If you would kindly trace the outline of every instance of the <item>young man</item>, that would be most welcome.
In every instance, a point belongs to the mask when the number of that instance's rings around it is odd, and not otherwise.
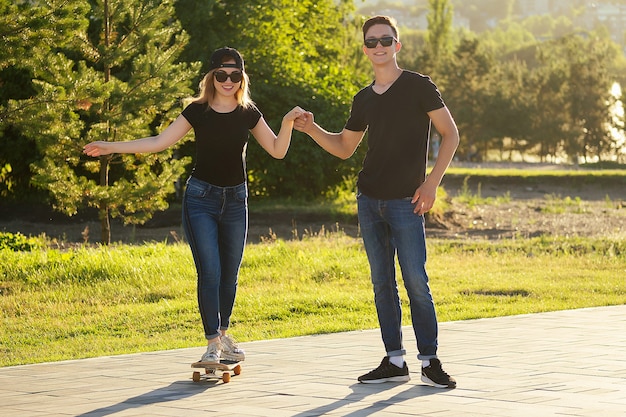
[[[397,26],[391,17],[377,16],[366,21],[363,26],[364,45],[363,50],[374,68],[375,81],[354,96],[350,117],[341,133],[330,133],[316,124],[312,113],[306,112],[295,121],[294,128],[309,135],[326,151],[343,159],[350,158],[368,130],[368,148],[357,182],[358,215],[365,248],[370,266],[375,302],[383,341],[387,354],[378,368],[358,378],[361,383],[378,383],[392,381],[406,381],[410,380],[402,339],[401,309],[395,273],[395,256],[397,256],[409,298],[413,327],[417,339],[418,357],[422,362],[422,381],[439,388],[454,388],[457,382],[444,371],[437,356],[438,324],[425,268],[426,256],[424,214],[433,207],[437,189],[458,145],[459,139],[457,128],[438,90],[429,77],[399,68],[395,57],[401,48]],[[426,177],[427,156],[431,122],[442,137],[442,141],[436,162],[430,174]]]

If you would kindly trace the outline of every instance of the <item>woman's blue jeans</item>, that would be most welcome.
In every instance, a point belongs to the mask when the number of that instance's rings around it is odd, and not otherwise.
[[[375,301],[383,342],[388,356],[400,356],[406,353],[402,340],[402,314],[395,269],[395,255],[397,257],[405,287],[408,294],[413,327],[416,336],[419,359],[431,359],[437,357],[438,324],[433,300],[425,268],[426,254],[424,216],[415,214],[411,198],[392,200],[381,200],[373,199],[359,193],[357,197],[359,222],[366,252],[369,261]]]
[[[220,330],[228,329],[233,308],[238,284],[238,275],[246,242],[248,225],[247,188],[246,183],[230,187],[220,187],[218,187],[192,177],[188,179],[183,201],[183,227],[193,255],[198,277],[197,288],[198,303],[206,339],[216,338]]]

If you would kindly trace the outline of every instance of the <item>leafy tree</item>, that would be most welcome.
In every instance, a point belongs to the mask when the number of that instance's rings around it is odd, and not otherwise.
[[[545,64],[531,72],[527,86],[531,99],[528,103],[532,103],[531,108],[530,122],[527,128],[529,141],[537,147],[539,155],[542,161],[550,157],[555,161],[563,157],[562,150],[562,145],[565,135],[565,128],[568,123],[568,103],[566,99],[566,87],[567,71],[560,61],[553,60],[550,53],[546,57],[539,48],[540,60]]]
[[[0,167],[0,197],[6,197],[13,188],[13,183],[9,176],[12,170],[11,164],[7,164]]]
[[[476,37],[466,37],[461,40],[453,55],[442,67],[443,84],[439,85],[458,126],[461,139],[457,154],[461,158],[465,160],[480,160],[484,159],[489,148],[489,142],[492,137],[490,133],[486,113],[490,111],[488,107],[490,86],[495,62],[493,58]]]
[[[429,12],[427,15],[428,26],[427,39],[430,56],[437,62],[439,62],[450,54],[452,50],[451,33],[452,28],[453,8],[449,0],[429,0]]]
[[[581,159],[586,161],[591,157],[605,158],[610,154],[614,154],[617,140],[611,131],[617,126],[608,109],[613,99],[611,91],[615,79],[610,70],[616,55],[616,46],[605,38],[591,36],[586,39],[578,35],[571,35],[542,45],[539,49],[540,59],[545,65],[545,69],[537,71],[538,84],[549,88],[549,93],[540,95],[541,101],[537,100],[538,106],[537,113],[545,115],[546,120],[539,124],[544,128],[551,126],[548,131],[561,140],[560,150],[555,148],[554,152],[561,151],[576,163]],[[560,133],[555,132],[555,123],[560,124]]]
[[[610,128],[614,124],[608,109],[612,99],[611,92],[613,81],[609,73],[607,64],[616,53],[616,49],[605,39],[593,37],[586,41],[579,37],[565,38],[565,46],[564,51],[567,55],[569,64],[568,99],[571,104],[570,108],[571,126],[576,129],[568,146],[568,154],[572,157],[581,156],[586,162],[591,155],[603,159],[613,146]]]
[[[352,96],[366,81],[365,74],[369,74],[369,66],[362,57],[360,25],[362,21],[354,16],[352,1],[318,0],[253,0],[244,2],[212,1],[202,2],[202,16],[198,16],[197,6],[194,0],[180,0],[177,9],[178,15],[191,36],[190,46],[185,52],[187,57],[206,61],[214,49],[226,45],[236,48],[242,53],[246,62],[246,71],[250,74],[252,97],[272,127],[278,128],[284,114],[296,104],[314,112],[316,120],[330,129],[341,129],[348,113]],[[277,162],[259,147],[253,139],[249,144],[247,161],[251,194],[262,195],[304,197],[322,193],[345,176],[352,175],[360,163],[359,156],[343,162],[328,154],[302,134],[295,132],[287,158]]]
[[[400,40],[402,44],[402,48],[400,52],[397,56],[398,65],[403,68],[423,73],[430,74],[432,73],[432,64],[429,60],[430,53],[428,54],[426,46],[426,40],[427,32],[425,31],[412,29],[400,28]]]
[[[560,15],[556,17],[549,15],[542,15],[536,16],[529,16],[520,23],[536,37],[546,39],[562,37],[575,32],[574,26],[571,20],[566,16]]]
[[[537,58],[530,73],[527,77],[526,88],[529,103],[533,103],[533,110],[525,113],[528,117],[528,128],[519,133],[528,140],[528,149],[535,148],[542,159],[551,158],[555,161],[567,157],[576,162],[594,157],[603,158],[614,154],[618,148],[619,137],[612,133],[619,128],[619,122],[613,118],[609,110],[610,103],[615,100],[610,91],[616,77],[610,68],[616,67],[616,46],[605,38],[593,36],[585,37],[577,35],[571,35],[536,45]]]
[[[511,60],[513,61],[495,62],[489,77],[490,81],[485,92],[484,131],[485,141],[489,143],[489,150],[499,150],[501,159],[511,159],[515,151],[523,158],[529,153],[536,144],[530,138],[528,129],[533,109],[532,105],[533,101],[526,83],[530,73],[524,62]],[[508,158],[504,155],[508,151]]]
[[[480,40],[493,54],[503,60],[514,59],[512,60],[522,59],[526,61],[533,58],[537,41],[536,37],[522,25],[516,22],[511,21],[507,21],[500,24],[492,30],[480,34]],[[529,55],[519,56],[529,47],[531,47],[531,51]]]
[[[119,141],[152,135],[164,128],[181,110],[181,99],[191,93],[186,84],[196,74],[197,66],[175,63],[187,39],[178,22],[172,19],[174,12],[172,1],[104,0],[87,4],[88,31],[73,32],[75,42],[72,46],[37,55],[32,58],[36,71],[33,83],[38,93],[35,98],[9,102],[11,108],[22,108],[20,127],[25,134],[35,138],[43,158],[32,165],[34,182],[51,193],[55,208],[71,216],[83,207],[97,207],[101,223],[101,241],[106,244],[111,238],[110,217],[121,217],[125,223],[141,224],[150,218],[153,212],[167,208],[166,197],[174,191],[174,185],[184,170],[187,159],[172,159],[173,149],[154,154],[140,155],[109,155],[96,160],[82,156],[82,144],[94,140]]]

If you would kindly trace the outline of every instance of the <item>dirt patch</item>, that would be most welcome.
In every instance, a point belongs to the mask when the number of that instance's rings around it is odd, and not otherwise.
[[[451,202],[450,210],[442,217],[427,216],[427,236],[438,238],[466,238],[499,239],[545,235],[626,238],[626,188],[623,182],[591,183],[580,182],[572,184],[570,179],[535,180],[518,182],[510,180],[480,178],[468,179],[447,175],[443,184]],[[97,243],[100,239],[100,226],[95,213],[85,213],[69,218],[43,206],[21,205],[0,208],[0,231],[36,236],[45,233],[59,248],[85,243]],[[342,220],[288,212],[256,213],[251,199],[249,242],[254,243],[267,239],[291,239],[338,230],[355,237],[359,235],[357,218]],[[111,225],[113,242],[140,243],[147,241],[161,241],[174,242],[183,238],[179,208],[156,214],[145,226],[125,226],[114,220]],[[472,201],[463,201],[468,195],[474,197]]]
[[[573,182],[567,178],[541,179],[516,183],[509,180],[487,179],[475,179],[466,185],[461,177],[452,177],[443,184],[453,202],[452,208],[445,216],[440,228],[432,227],[429,231],[430,236],[449,238],[466,236],[493,239],[523,237],[533,237],[542,235],[626,238],[626,187],[621,179],[602,182],[595,181],[590,183],[579,180]],[[477,196],[478,203],[459,203],[468,192],[472,196]]]

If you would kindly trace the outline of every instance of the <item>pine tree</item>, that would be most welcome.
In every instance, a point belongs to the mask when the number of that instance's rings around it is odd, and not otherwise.
[[[177,59],[188,39],[175,18],[173,1],[129,0],[103,0],[83,3],[87,7],[88,29],[74,32],[73,46],[35,55],[31,58],[35,67],[41,69],[35,75],[34,84],[38,93],[34,98],[10,103],[13,107],[22,109],[20,127],[30,136],[35,138],[43,158],[32,166],[34,183],[50,191],[54,207],[68,215],[74,215],[80,208],[93,207],[98,209],[101,226],[101,243],[108,244],[111,240],[110,218],[121,217],[126,224],[141,224],[150,219],[154,212],[167,208],[167,196],[173,194],[175,183],[183,173],[189,158],[175,159],[175,147],[156,154],[134,155],[110,155],[95,159],[82,156],[82,145],[93,140],[124,141],[157,134],[182,111],[182,99],[192,94],[189,86],[200,65],[178,63]]]
[[[24,197],[29,194],[30,173],[29,164],[38,157],[38,153],[33,151],[34,141],[21,135],[14,123],[20,120],[20,107],[14,107],[10,112],[6,106],[9,99],[23,99],[34,95],[31,79],[34,73],[43,69],[33,66],[32,57],[48,53],[53,45],[58,48],[66,46],[76,30],[84,30],[88,23],[86,18],[81,18],[89,8],[84,1],[68,0],[50,0],[43,2],[20,0],[0,0],[0,38],[2,42],[0,49],[0,166],[4,169],[0,182],[4,191],[2,198]]]
[[[70,40],[73,32],[84,28],[88,22],[80,16],[87,10],[87,3],[79,0],[49,0],[45,1],[9,0],[0,0],[0,38],[3,42],[0,51],[0,70],[13,65],[23,65],[34,54],[49,51],[52,45],[63,46]]]

